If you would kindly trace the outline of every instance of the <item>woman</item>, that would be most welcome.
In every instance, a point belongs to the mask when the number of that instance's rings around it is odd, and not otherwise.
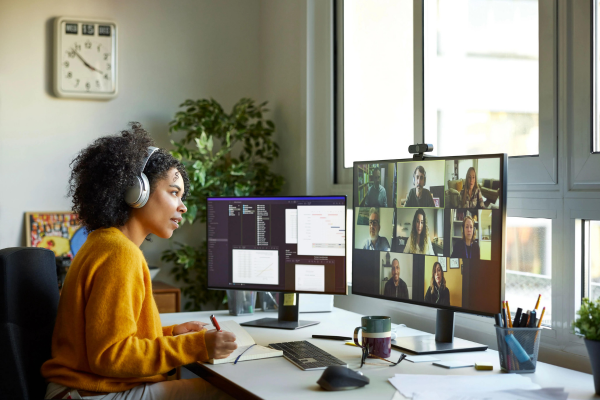
[[[480,250],[477,242],[474,241],[475,235],[474,222],[471,216],[467,215],[463,220],[462,229],[462,239],[460,239],[454,244],[451,258],[476,259],[480,259]]]
[[[432,274],[431,281],[425,296],[425,302],[440,305],[450,306],[450,296],[448,288],[446,287],[446,283],[443,271],[440,263],[436,261],[433,266],[432,270]]]
[[[201,322],[193,321],[178,325],[162,327],[153,295],[148,265],[139,247],[150,233],[162,238],[170,238],[187,210],[183,202],[189,190],[189,182],[184,166],[165,151],[157,148],[148,159],[152,140],[139,124],[133,123],[131,129],[115,136],[102,137],[80,152],[71,164],[70,191],[74,211],[90,234],[74,259],[66,277],[59,304],[52,342],[52,358],[43,364],[41,372],[49,383],[46,394],[47,399],[93,397],[97,399],[211,398],[228,396],[202,379],[166,381],[166,374],[179,366],[211,358],[224,358],[237,348],[234,335],[228,332],[206,331]],[[128,190],[142,173],[148,178],[150,193],[146,204],[131,203]]]
[[[424,210],[419,207],[414,214],[411,232],[403,252],[406,253],[418,254],[435,255],[429,236],[429,234],[426,217]]]
[[[460,193],[460,203],[459,208],[486,208],[481,192],[481,190],[477,182],[477,180],[475,168],[470,167],[467,172],[465,180],[465,184]]]

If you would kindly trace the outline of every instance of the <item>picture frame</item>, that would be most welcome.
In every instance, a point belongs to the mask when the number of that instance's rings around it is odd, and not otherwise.
[[[450,261],[450,268],[452,269],[456,269],[460,268],[460,263],[458,258],[451,258]]]
[[[51,211],[49,212],[25,212],[26,242],[26,247],[39,247],[48,249],[54,252],[56,257],[68,257],[73,258],[87,238],[87,231],[80,224],[76,215],[70,211]]]
[[[438,261],[440,264],[442,268],[443,272],[447,272],[447,258],[445,257],[438,257]]]

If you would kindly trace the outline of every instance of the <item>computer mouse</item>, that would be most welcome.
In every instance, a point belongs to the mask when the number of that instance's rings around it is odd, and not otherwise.
[[[324,389],[330,391],[335,391],[353,389],[359,388],[364,386],[370,382],[369,378],[365,376],[360,372],[355,371],[343,366],[328,366],[323,373],[317,383]]]

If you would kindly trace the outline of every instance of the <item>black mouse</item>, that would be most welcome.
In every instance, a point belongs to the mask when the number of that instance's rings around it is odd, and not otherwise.
[[[364,376],[361,372],[354,371],[346,367],[340,366],[328,366],[323,373],[317,383],[324,389],[330,391],[346,390],[359,388],[364,386],[370,382],[369,378]]]

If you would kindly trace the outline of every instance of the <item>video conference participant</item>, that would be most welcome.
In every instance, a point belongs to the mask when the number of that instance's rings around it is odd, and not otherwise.
[[[385,188],[381,184],[381,172],[379,168],[373,170],[371,178],[372,182],[367,193],[365,200],[365,206],[374,207],[387,207],[387,197]]]
[[[477,182],[476,172],[474,168],[470,167],[467,172],[465,180],[465,184],[460,193],[459,202],[460,200],[460,208],[486,208],[482,195],[481,190]]]
[[[369,211],[369,232],[370,238],[366,240],[363,249],[367,250],[390,251],[390,246],[388,241],[386,237],[378,236],[381,228],[380,223],[380,213],[378,208],[372,207]]]
[[[459,240],[454,244],[451,258],[476,259],[480,259],[480,249],[478,243],[474,242],[475,231],[473,218],[467,215],[463,220],[462,229],[462,239]]]
[[[450,306],[450,295],[449,290],[446,286],[446,281],[444,277],[444,273],[440,263],[439,262],[435,262],[432,269],[432,275],[430,285],[427,290],[424,301],[427,303]]]
[[[413,183],[414,187],[409,191],[404,207],[435,207],[433,196],[429,190],[424,187],[426,183],[426,172],[424,168],[420,165],[416,167],[413,173]]]
[[[405,253],[435,255],[429,235],[426,215],[423,209],[420,208],[415,211],[412,224],[411,232],[403,252]]]
[[[115,136],[101,137],[80,152],[73,162],[69,181],[74,213],[78,214],[81,224],[91,233],[75,257],[68,271],[60,298],[51,346],[51,358],[41,366],[41,373],[48,383],[46,398],[51,398],[138,399],[174,398],[187,399],[230,397],[202,379],[166,381],[166,374],[178,366],[211,358],[227,358],[237,347],[234,334],[227,332],[207,331],[202,322],[192,321],[178,325],[162,326],[153,296],[148,266],[140,247],[149,234],[169,239],[181,221],[181,215],[187,211],[184,201],[189,190],[189,181],[184,166],[166,151],[158,148],[148,159],[149,146],[153,145],[152,137],[138,124],[132,124],[131,129]],[[142,164],[147,160],[143,173],[148,178],[150,194],[146,204],[127,202],[125,194],[129,186],[141,179]]]
[[[384,296],[394,298],[409,299],[409,296],[407,284],[400,277],[400,269],[399,260],[395,257],[392,262],[392,279],[388,280],[384,288]]]

